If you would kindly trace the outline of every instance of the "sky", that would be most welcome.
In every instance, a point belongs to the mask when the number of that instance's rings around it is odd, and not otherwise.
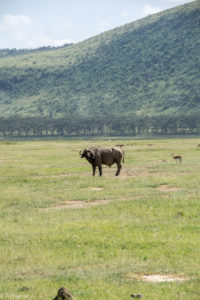
[[[36,48],[44,46],[60,46],[66,43],[75,43],[82,41],[106,31],[147,16],[185,3],[192,2],[191,0],[0,0],[0,49],[7,48],[15,48],[19,49]]]

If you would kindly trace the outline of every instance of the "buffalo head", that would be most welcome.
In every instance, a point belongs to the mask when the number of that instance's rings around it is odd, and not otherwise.
[[[80,152],[81,158],[85,158],[84,157],[90,162],[94,162],[95,160],[95,156],[92,150],[88,149],[90,150],[84,149],[82,153],[80,150],[79,154]]]

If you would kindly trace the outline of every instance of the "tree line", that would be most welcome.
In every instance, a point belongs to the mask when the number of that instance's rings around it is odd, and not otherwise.
[[[122,116],[116,116],[112,115],[103,117],[87,117],[71,115],[61,118],[56,119],[44,117],[21,118],[17,117],[7,118],[0,118],[0,136],[5,137],[34,137],[57,136],[67,136],[71,137],[82,136],[135,136],[146,135],[146,136],[157,135],[200,134],[200,116],[198,113],[186,116],[185,115],[171,116],[164,115],[151,117],[141,117],[136,115]]]
[[[61,46],[56,47],[52,46],[43,46],[38,48],[34,48],[26,49],[27,48],[22,49],[10,48],[6,48],[0,49],[0,58],[2,58],[6,56],[15,56],[17,55],[30,53],[44,51],[48,51],[62,48],[67,47],[73,45],[72,43],[68,44],[66,43]]]

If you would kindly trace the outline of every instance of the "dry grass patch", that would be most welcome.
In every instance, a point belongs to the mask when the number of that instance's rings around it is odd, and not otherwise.
[[[46,209],[49,210],[58,210],[70,208],[85,208],[94,206],[107,204],[110,201],[108,200],[97,200],[93,201],[88,201],[90,202],[84,201],[72,201],[64,202],[66,203],[61,205],[48,208]]]
[[[73,208],[86,208],[90,207],[103,205],[107,204],[111,202],[118,201],[127,201],[133,199],[139,199],[142,197],[140,196],[135,196],[126,198],[108,199],[100,199],[92,201],[81,201],[77,200],[73,201],[67,201],[64,203],[60,205],[55,206],[46,208],[42,208],[43,211],[58,210]]]
[[[167,185],[162,185],[156,189],[163,192],[177,192],[182,191],[182,188],[171,187]]]

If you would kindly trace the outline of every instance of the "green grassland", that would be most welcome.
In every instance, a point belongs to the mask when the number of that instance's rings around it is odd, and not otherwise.
[[[199,214],[200,186],[200,151],[197,147],[199,139],[162,139],[164,140],[82,141],[52,141],[0,142],[0,234],[0,299],[53,299],[59,287],[66,286],[76,300],[92,299],[131,299],[130,294],[142,294],[145,299],[200,299],[200,218]],[[80,158],[78,151],[93,145],[111,146],[124,143],[125,159],[120,177],[114,177],[116,167],[103,167],[103,177],[91,177],[92,169],[86,160]],[[189,279],[185,281],[167,282],[144,282],[139,279],[144,274],[160,274],[178,276]],[[176,164],[170,155],[171,151],[183,156],[183,164]]]

